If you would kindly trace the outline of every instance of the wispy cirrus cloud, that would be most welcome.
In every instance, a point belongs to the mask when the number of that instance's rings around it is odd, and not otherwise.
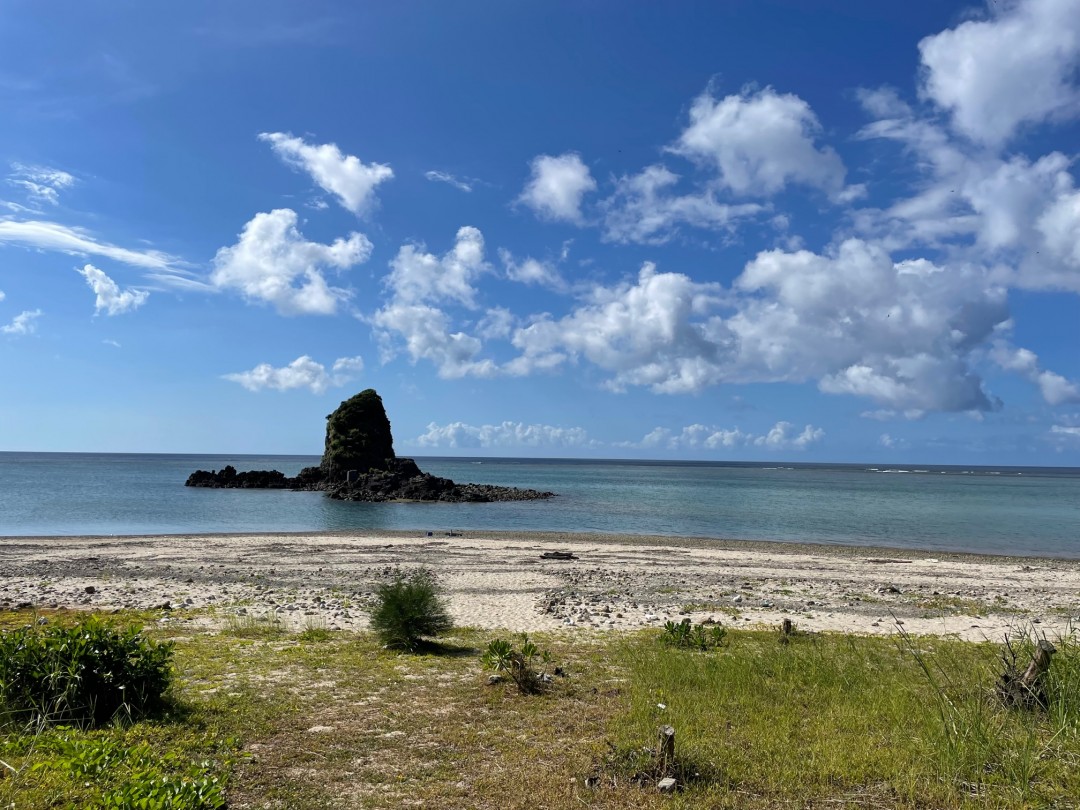
[[[449,173],[437,170],[428,170],[424,176],[430,181],[444,183],[464,192],[471,192],[473,189],[473,181],[467,179],[463,179]]]
[[[42,220],[20,220],[10,219],[0,219],[0,243],[15,244],[30,248],[55,251],[75,255],[97,255],[133,266],[155,271],[186,273],[178,268],[181,262],[177,257],[158,250],[135,250],[118,246],[101,240],[85,229]]]
[[[70,187],[75,183],[75,177],[66,171],[44,166],[23,164],[17,162],[11,164],[12,172],[7,179],[7,184],[21,189],[31,203],[48,203],[54,206],[59,205],[59,195],[61,191]]]

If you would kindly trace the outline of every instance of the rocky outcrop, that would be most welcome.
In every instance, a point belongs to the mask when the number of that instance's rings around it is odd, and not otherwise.
[[[421,471],[412,459],[396,458],[383,470],[370,470],[367,474],[358,475],[355,480],[340,482],[327,486],[325,490],[330,497],[341,500],[370,502],[397,501],[486,502],[503,501],[537,500],[552,497],[554,493],[534,490],[479,484],[459,484],[449,479],[435,476]]]
[[[187,480],[184,486],[197,487],[220,488],[287,489],[293,480],[276,470],[261,470],[238,472],[234,467],[228,465],[219,471],[209,471],[199,470],[191,474]]]
[[[370,502],[403,501],[482,502],[536,500],[553,497],[555,493],[483,484],[463,484],[422,472],[412,459],[396,457],[389,423],[381,398],[373,389],[368,389],[345,401],[328,417],[324,453],[320,466],[304,468],[296,477],[291,478],[276,470],[238,472],[230,465],[219,471],[195,471],[184,484],[193,487],[283,489],[324,491],[329,497],[341,500]]]
[[[327,419],[324,453],[320,467],[329,482],[344,480],[350,470],[366,473],[370,470],[388,470],[396,457],[394,450],[390,423],[381,399],[374,389],[367,389],[343,402]]]

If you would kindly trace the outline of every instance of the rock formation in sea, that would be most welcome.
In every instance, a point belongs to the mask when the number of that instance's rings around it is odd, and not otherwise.
[[[324,454],[319,466],[305,468],[295,477],[291,478],[276,470],[238,472],[230,465],[219,471],[196,470],[186,481],[185,486],[215,488],[260,488],[322,491],[332,498],[353,501],[421,501],[476,502],[535,500],[552,497],[555,493],[483,484],[463,484],[422,472],[412,459],[397,457],[394,450],[390,423],[381,399],[374,389],[367,389],[342,403],[327,419]]]

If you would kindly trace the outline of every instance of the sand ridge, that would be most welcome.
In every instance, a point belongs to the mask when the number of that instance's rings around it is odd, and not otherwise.
[[[206,626],[240,617],[275,617],[292,628],[360,629],[367,626],[366,611],[376,585],[417,566],[432,570],[445,589],[455,621],[460,625],[526,631],[565,629],[625,630],[687,618],[733,626],[773,626],[790,617],[801,630],[895,634],[898,620],[910,633],[954,634],[962,638],[999,640],[1010,630],[1026,624],[1051,637],[1066,631],[1080,612],[1080,561],[964,555],[832,546],[585,534],[511,533],[344,532],[311,534],[194,535],[137,537],[0,538],[0,608],[167,609],[162,621]],[[577,559],[565,561],[540,558],[547,551],[570,551]]]

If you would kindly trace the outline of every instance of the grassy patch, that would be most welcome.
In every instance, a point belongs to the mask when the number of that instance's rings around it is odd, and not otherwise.
[[[164,627],[154,633],[174,641],[176,671],[172,712],[158,719],[95,732],[56,729],[32,735],[16,728],[0,734],[0,758],[15,770],[0,778],[0,807],[94,807],[131,780],[140,764],[151,763],[162,778],[224,785],[229,808],[493,808],[825,807],[984,808],[1069,807],[1080,793],[1080,656],[1071,642],[1060,643],[1052,665],[1049,710],[1032,713],[1004,710],[991,696],[1000,665],[998,646],[946,640],[796,634],[781,645],[777,632],[728,631],[725,647],[704,652],[664,647],[659,632],[536,635],[566,673],[541,694],[524,696],[505,684],[490,686],[480,654],[499,633],[467,629],[454,631],[414,653],[390,653],[369,633],[354,634],[311,627],[299,633],[230,628],[199,636]],[[668,723],[676,729],[677,761],[668,769],[684,782],[681,792],[665,797],[637,774],[659,774],[648,748],[657,746],[657,727]],[[108,776],[87,778],[95,762],[112,763]]]
[[[262,614],[250,613],[228,615],[223,625],[223,632],[228,635],[239,638],[278,638],[285,634],[287,629],[278,615],[272,612]]]
[[[676,727],[682,754],[714,775],[710,783],[691,784],[685,796],[705,807],[804,806],[843,801],[890,807],[1020,807],[1065,802],[1080,794],[1080,726],[1074,712],[1080,704],[1080,665],[1072,645],[1066,645],[1056,664],[1058,709],[1042,715],[1009,711],[993,702],[990,692],[1000,665],[997,645],[919,638],[914,648],[890,639],[819,635],[793,637],[782,646],[774,633],[732,632],[730,647],[708,654],[661,650],[654,641],[642,640],[624,645],[618,663],[626,670],[630,687],[630,711],[617,723],[616,750],[629,751],[651,742],[660,723]]]

